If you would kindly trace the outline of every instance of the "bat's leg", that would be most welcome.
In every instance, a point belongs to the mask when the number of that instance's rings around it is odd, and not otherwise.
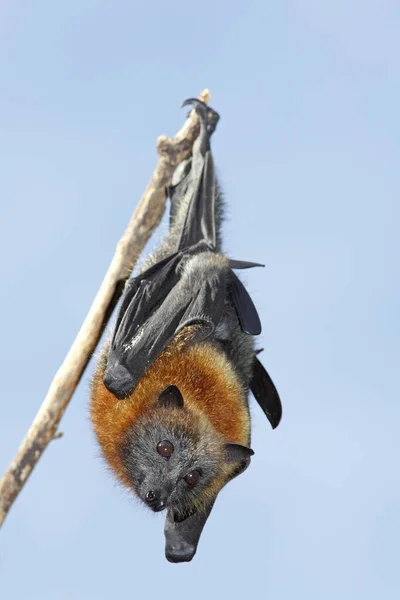
[[[164,246],[165,252],[162,257],[166,256],[175,252],[181,247],[183,233],[187,222],[192,192],[195,183],[192,178],[191,167],[191,159],[188,160],[189,165],[182,167],[182,179],[179,184],[179,193],[174,193],[170,194],[171,204],[170,211],[169,234]],[[220,253],[222,244],[221,225],[223,221],[224,207],[224,198],[217,179],[215,178],[213,192],[214,196],[213,217],[212,215],[215,238],[213,245],[216,251]],[[192,239],[195,244],[198,240],[199,236]],[[183,171],[186,167],[187,173]]]
[[[194,104],[201,120],[201,126],[199,136],[194,142],[192,156],[176,168],[168,193],[171,202],[170,217],[170,237],[169,250],[173,252],[196,244],[200,241],[204,241],[216,250],[220,251],[220,229],[222,210],[222,195],[216,178],[214,165],[210,145],[210,138],[215,129],[219,119],[219,115],[205,104],[195,99],[189,99],[182,105]]]
[[[186,103],[197,103],[196,108],[201,120],[201,128],[198,138],[194,141],[192,156],[178,165],[174,172],[171,184],[167,191],[171,202],[169,231],[164,241],[149,260],[144,264],[143,271],[153,264],[182,249],[196,244],[200,241],[204,241],[216,250],[220,252],[221,244],[220,228],[222,217],[223,200],[220,189],[216,179],[209,141],[218,121],[220,115],[203,103],[196,100],[191,100]]]
[[[199,137],[194,142],[192,156],[189,163],[177,168],[174,175],[170,192],[172,215],[172,223],[176,232],[176,250],[180,250],[204,241],[209,247],[220,251],[220,227],[222,208],[222,200],[219,186],[216,177],[214,163],[210,146],[210,139],[220,118],[218,114],[204,103],[196,99],[189,99],[184,102],[182,106],[193,104],[201,122]]]
[[[182,211],[182,204],[185,204],[191,198],[187,195],[193,192],[193,187],[195,183],[195,177],[192,166],[192,156],[179,164],[176,169],[169,189],[170,203],[170,229],[175,225],[177,229],[182,230],[187,210],[187,205]],[[209,141],[211,136],[214,131],[219,120],[219,114],[204,103],[196,99],[191,99],[184,102],[182,106],[192,103],[197,104],[201,109],[199,112],[204,128],[199,135],[204,138],[202,143],[197,140],[193,148],[193,154],[201,153],[203,157],[209,146]],[[218,219],[222,208],[217,201],[215,218]],[[217,193],[219,200],[221,195],[218,183],[216,180]],[[176,218],[180,213],[181,219]]]

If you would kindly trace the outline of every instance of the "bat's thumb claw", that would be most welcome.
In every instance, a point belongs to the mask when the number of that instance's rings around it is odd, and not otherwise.
[[[103,382],[106,388],[119,399],[126,398],[132,391],[134,387],[134,382],[132,377],[128,370],[122,364],[112,364],[107,367],[103,377]]]

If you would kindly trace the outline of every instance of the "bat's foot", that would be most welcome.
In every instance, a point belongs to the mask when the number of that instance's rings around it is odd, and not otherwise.
[[[193,104],[197,113],[203,121],[206,127],[209,136],[213,133],[220,118],[219,114],[211,108],[204,102],[198,99],[194,98],[189,98],[182,103],[181,108]],[[191,115],[189,111],[188,116]]]

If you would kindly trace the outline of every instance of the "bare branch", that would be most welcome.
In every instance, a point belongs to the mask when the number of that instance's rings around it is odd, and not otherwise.
[[[61,436],[57,431],[58,425],[90,359],[103,331],[122,292],[125,283],[146,243],[159,223],[165,210],[166,194],[165,188],[169,185],[175,167],[191,154],[193,142],[199,133],[199,121],[196,113],[193,111],[173,140],[162,135],[157,141],[158,162],[149,184],[124,233],[117,246],[116,251],[102,284],[83,324],[64,361],[57,372],[51,384],[46,397],[14,459],[0,482],[0,527],[4,521],[12,505],[50,441]],[[204,90],[198,98],[208,103],[210,98],[209,90]]]

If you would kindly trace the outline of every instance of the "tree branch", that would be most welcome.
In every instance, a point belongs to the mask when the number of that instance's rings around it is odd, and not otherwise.
[[[50,441],[61,436],[57,431],[58,425],[94,351],[104,329],[123,290],[124,285],[150,236],[158,225],[165,210],[166,196],[165,188],[169,185],[175,168],[180,162],[190,156],[193,143],[199,132],[199,122],[196,112],[192,111],[182,128],[172,140],[162,135],[157,141],[158,162],[149,184],[120,241],[105,277],[83,324],[65,359],[52,381],[46,397],[14,459],[0,482],[0,527],[4,521],[11,507]],[[210,95],[208,90],[204,90],[198,98],[209,103]]]

